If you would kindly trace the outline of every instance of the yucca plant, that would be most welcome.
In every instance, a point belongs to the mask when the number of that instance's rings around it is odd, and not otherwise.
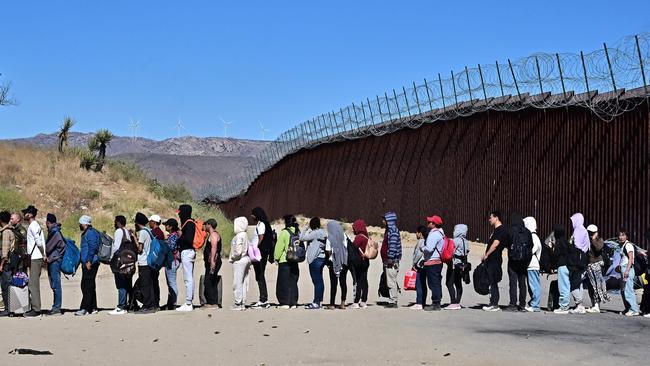
[[[58,135],[58,150],[60,154],[64,154],[64,149],[68,147],[69,132],[76,122],[70,117],[66,117],[63,123],[60,128]]]
[[[95,170],[97,172],[101,172],[105,162],[106,152],[108,146],[112,140],[114,136],[109,130],[105,129],[100,129],[90,141],[88,146],[90,151],[96,151],[98,154],[96,159]]]

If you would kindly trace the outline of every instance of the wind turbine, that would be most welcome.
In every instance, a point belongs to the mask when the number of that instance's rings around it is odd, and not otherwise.
[[[224,125],[224,138],[227,138],[228,136],[227,134],[228,126],[232,124],[234,122],[230,121],[227,121],[220,117],[221,120]]]
[[[266,140],[266,133],[267,133],[271,130],[264,128],[264,127],[260,121],[259,124],[262,136],[262,140]]]
[[[134,121],[131,117],[129,125],[130,130],[131,128],[132,136],[131,138],[133,142],[134,141],[137,139],[137,134],[140,124],[140,122],[138,121]]]
[[[185,126],[182,123],[180,117],[179,118],[177,122],[176,127],[178,131],[178,138],[182,137],[181,136],[181,130],[186,130]]]

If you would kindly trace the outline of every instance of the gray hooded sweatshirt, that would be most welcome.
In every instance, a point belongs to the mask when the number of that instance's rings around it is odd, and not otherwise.
[[[469,246],[469,241],[466,239],[467,235],[468,229],[467,225],[463,224],[457,224],[454,228],[453,234],[455,247],[453,263],[454,265],[462,263],[461,259],[456,258],[458,257],[467,257],[470,249]]]

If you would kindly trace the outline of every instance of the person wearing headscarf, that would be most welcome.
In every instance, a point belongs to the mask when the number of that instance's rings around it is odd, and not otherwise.
[[[397,215],[393,212],[387,212],[383,217],[383,223],[386,228],[381,250],[381,255],[389,291],[389,297],[386,308],[398,308],[398,295],[400,290],[398,278],[399,272],[399,265],[402,255],[402,247],[400,233],[397,224]]]
[[[569,248],[569,264],[568,262],[571,296],[577,306],[569,312],[573,314],[586,314],[586,309],[583,304],[583,286],[582,281],[587,265],[587,252],[590,247],[590,242],[588,233],[584,225],[584,216],[580,213],[576,213],[570,217],[573,228],[572,244]]]
[[[276,286],[276,294],[279,304],[278,308],[285,309],[293,309],[297,308],[297,303],[299,295],[297,285],[299,277],[299,270],[298,263],[294,262],[288,262],[286,256],[290,243],[291,235],[295,235],[299,233],[296,227],[296,218],[292,215],[284,215],[285,228],[279,233],[276,245],[274,251],[274,259],[278,266],[278,270]]]
[[[353,309],[360,308],[367,308],[366,304],[368,295],[368,282],[367,275],[370,264],[370,260],[363,255],[360,263],[356,264],[351,272],[354,278],[354,282],[356,283],[356,288],[353,305],[351,306]],[[353,223],[352,228],[355,235],[353,244],[361,253],[365,253],[369,240],[366,223],[363,219],[358,219]]]
[[[597,225],[590,224],[587,229],[590,239],[590,247],[587,253],[588,260],[588,264],[586,272],[589,279],[589,284],[588,291],[590,296],[592,307],[585,311],[589,313],[600,313],[600,304],[607,302],[611,299],[607,292],[602,270],[604,266],[603,253],[604,243],[603,239],[599,236]]]
[[[331,309],[336,307],[335,303],[337,290],[339,284],[341,288],[341,300],[340,309],[346,309],[347,281],[347,274],[349,270],[347,264],[348,260],[347,241],[341,225],[339,222],[332,220],[327,223],[328,240],[331,248],[330,261],[327,265],[329,266],[330,289],[330,305],[326,308]]]
[[[265,275],[265,270],[267,262],[273,263],[273,231],[265,211],[260,207],[256,207],[252,209],[251,217],[256,226],[256,230],[252,245],[257,245],[261,255],[260,261],[254,262],[253,267],[257,284],[259,289],[259,301],[251,306],[253,308],[259,308],[266,309],[270,307],[268,300],[268,293]]]

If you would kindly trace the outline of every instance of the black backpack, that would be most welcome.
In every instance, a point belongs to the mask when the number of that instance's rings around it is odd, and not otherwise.
[[[633,264],[636,277],[637,276],[641,276],[642,274],[647,272],[648,268],[648,261],[647,254],[641,250],[638,246],[634,245],[634,264]]]
[[[514,226],[512,229],[511,241],[508,253],[509,260],[519,263],[527,267],[532,258],[532,244],[530,231],[523,226]]]
[[[490,282],[486,264],[481,262],[476,268],[473,273],[473,283],[475,292],[481,295],[488,295],[490,292]]]
[[[348,267],[353,267],[361,264],[363,260],[363,258],[360,251],[346,235],[348,260],[347,263]]]
[[[571,242],[568,247],[567,260],[567,268],[575,270],[583,270],[586,268],[588,261],[587,253],[582,251],[578,248]]]
[[[304,244],[300,241],[298,232],[296,229],[295,233],[285,228],[289,234],[289,243],[287,249],[286,255],[286,259],[288,262],[299,263],[304,261],[306,257],[306,250]]]
[[[554,234],[552,232],[542,243],[542,248],[539,260],[540,268],[540,273],[551,274],[556,272],[558,267],[558,259],[554,252],[555,240]]]
[[[110,266],[113,273],[124,275],[133,275],[136,269],[137,257],[135,245],[133,239],[125,229],[123,229],[123,237],[119,249],[112,258],[110,262]]]

